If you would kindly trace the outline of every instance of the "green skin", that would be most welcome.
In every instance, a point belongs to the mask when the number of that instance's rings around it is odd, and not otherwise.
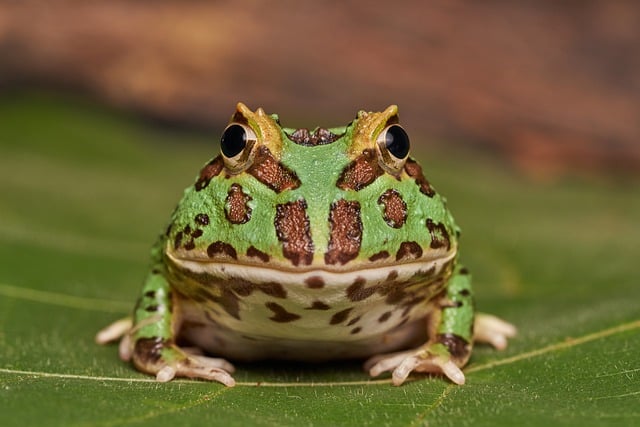
[[[293,271],[304,267],[293,266],[283,255],[282,244],[274,228],[277,205],[304,199],[314,247],[313,261],[303,269],[326,268],[324,255],[330,245],[331,225],[328,220],[332,202],[341,199],[360,202],[362,231],[359,254],[346,265],[349,269],[367,269],[371,262],[368,258],[384,249],[394,255],[405,241],[417,242],[424,250],[423,257],[429,257],[437,252],[431,248],[433,236],[425,227],[425,219],[445,227],[452,252],[457,251],[457,237],[459,231],[441,195],[425,196],[415,178],[402,171],[395,175],[386,171],[359,191],[338,188],[336,179],[362,150],[350,151],[357,144],[375,144],[375,137],[384,127],[388,116],[396,117],[394,113],[372,121],[370,136],[374,141],[366,141],[361,132],[356,134],[360,121],[366,121],[362,113],[347,127],[328,129],[341,137],[332,143],[310,147],[293,142],[289,137],[296,130],[278,127],[276,116],[252,115],[243,110],[246,122],[255,131],[259,144],[267,133],[265,125],[277,129],[278,151],[271,146],[275,159],[298,176],[300,186],[277,193],[245,171],[230,173],[227,169],[211,179],[207,186],[197,192],[193,185],[187,189],[172,216],[168,233],[162,235],[152,250],[152,265],[134,313],[134,326],[130,334],[133,361],[139,369],[156,375],[164,366],[189,365],[190,356],[175,343],[183,320],[173,311],[177,296],[175,279],[168,267],[167,251],[171,249],[178,233],[186,227],[202,229],[202,234],[193,239],[194,247],[187,257],[198,260],[207,258],[207,247],[213,242],[231,242],[238,254],[245,254],[251,245],[270,256],[270,264],[276,269],[288,268]],[[430,356],[453,361],[458,366],[465,365],[471,349],[474,312],[470,277],[454,258],[445,283],[429,316],[429,341],[421,347]],[[251,210],[251,220],[242,224],[231,224],[223,212],[228,208],[227,195],[233,183],[240,184],[251,199],[246,203]],[[377,198],[387,189],[394,189],[403,196],[407,213],[405,225],[398,228],[390,227],[383,217],[383,207]],[[193,218],[204,212],[208,214],[209,222],[206,227],[198,227]],[[177,372],[184,376],[202,376],[196,373]],[[392,266],[395,261],[393,256],[383,264]],[[456,337],[454,345],[447,337]],[[341,271],[342,266],[336,266],[335,271]]]

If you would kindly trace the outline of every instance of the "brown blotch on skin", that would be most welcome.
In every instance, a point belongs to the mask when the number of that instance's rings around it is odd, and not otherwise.
[[[362,235],[362,223],[360,215],[360,202],[341,199],[332,204],[329,215],[330,229],[330,238],[327,251],[325,254],[325,263],[332,265],[338,263],[343,265],[357,257],[360,250]]]
[[[323,145],[335,142],[342,135],[337,135],[324,128],[318,128],[312,133],[307,129],[301,128],[303,129],[298,129],[290,135],[287,135],[291,140],[297,144],[305,146],[312,146]]]
[[[213,258],[220,255],[226,256],[231,258],[237,261],[237,252],[233,246],[225,242],[220,241],[216,241],[207,247],[207,253],[210,258]]]
[[[210,300],[220,305],[228,314],[237,319],[240,320],[240,312],[239,299],[237,295],[228,289],[224,288],[223,287],[221,296],[215,296]]]
[[[365,279],[359,277],[355,280],[353,284],[348,287],[346,291],[346,294],[350,301],[356,302],[357,301],[361,301],[369,297],[375,293],[379,289],[375,285],[368,288],[365,287],[366,282]]]
[[[300,187],[300,181],[296,174],[275,159],[268,148],[264,146],[260,146],[256,151],[252,165],[248,168],[246,172],[252,175],[259,181],[277,193],[290,189],[294,189]]]
[[[228,192],[225,205],[225,216],[232,224],[243,224],[249,221],[251,217],[252,210],[248,203],[253,199],[249,195],[244,192],[241,184],[233,183]]]
[[[310,307],[306,308],[308,310],[327,310],[331,308],[329,305],[321,301],[317,300],[315,301],[314,301]]]
[[[448,231],[443,223],[434,223],[429,217],[426,221],[426,226],[429,231],[431,236],[431,240],[430,247],[433,249],[446,248],[446,250],[450,250],[450,240]]]
[[[221,154],[209,162],[201,171],[198,179],[195,184],[195,190],[200,191],[208,186],[209,183],[212,178],[220,174],[224,166],[224,163]]]
[[[423,253],[421,246],[416,242],[402,242],[396,254],[396,261],[407,259],[416,259],[421,257]]]
[[[361,327],[357,327],[353,329],[350,332],[350,334],[356,334],[360,332],[361,332],[362,328]]]
[[[312,263],[314,249],[311,236],[309,219],[306,213],[307,206],[305,200],[299,200],[283,204],[276,205],[276,214],[274,223],[278,240],[283,244],[283,253],[284,257],[290,260],[296,266],[301,265],[308,265]]]
[[[318,276],[312,276],[305,279],[305,283],[308,288],[315,289],[320,289],[324,287],[325,283],[322,277]]]
[[[353,190],[358,191],[374,182],[380,176],[384,173],[383,169],[379,165],[375,149],[366,149],[358,157],[345,167],[336,183],[337,187],[344,190]]]
[[[357,316],[349,321],[346,326],[351,326],[355,325],[359,320],[360,322],[361,316]]]
[[[384,259],[388,258],[390,255],[388,251],[384,250],[374,254],[369,257],[369,261],[373,262]]]
[[[348,317],[350,313],[353,309],[353,307],[351,307],[336,313],[331,317],[330,321],[330,325],[336,325],[341,323],[345,321]]]
[[[271,296],[278,298],[283,298],[283,299],[287,297],[287,292],[285,288],[279,283],[275,282],[269,282],[263,283],[257,285],[258,289],[265,294]]]
[[[388,189],[378,198],[378,204],[383,205],[383,218],[388,225],[393,228],[400,228],[405,224],[407,216],[407,206],[399,192],[394,189]]]
[[[194,220],[197,224],[204,226],[208,225],[210,222],[209,216],[207,214],[203,213],[198,213],[200,214],[197,214]]]
[[[385,298],[385,302],[390,305],[397,305],[408,297],[409,295],[402,286],[399,288],[394,288],[389,291]]]
[[[390,271],[387,277],[387,281],[392,281],[397,279],[398,277],[398,272],[397,270],[393,270],[391,271]]]
[[[437,334],[436,341],[446,346],[450,353],[453,358],[459,360],[466,360],[470,353],[471,349],[470,345],[466,340],[459,336],[455,334],[449,333],[443,334]]]
[[[412,159],[410,158],[406,161],[404,169],[406,173],[411,177],[415,179],[416,183],[420,188],[421,192],[429,197],[433,197],[436,193],[435,189],[431,185],[428,180],[424,177],[422,169],[420,165]]]
[[[264,305],[275,314],[271,317],[269,319],[275,322],[282,323],[286,323],[294,321],[300,319],[301,316],[293,313],[288,312],[285,308],[278,304],[274,302],[268,302]]]
[[[388,311],[384,313],[378,318],[378,322],[380,323],[384,323],[385,322],[391,317],[392,313],[393,312]]]
[[[266,263],[270,261],[270,256],[266,253],[259,250],[253,246],[250,246],[247,250],[246,254],[248,257],[252,257],[257,258],[262,261]]]
[[[178,249],[181,245],[183,236],[183,232],[177,232],[174,238],[174,249]]]
[[[245,297],[251,295],[255,289],[256,285],[252,282],[246,280],[238,279],[232,279],[227,281],[225,286],[234,292],[238,295]]]
[[[156,363],[160,360],[162,351],[169,343],[169,342],[159,337],[152,338],[141,338],[136,341],[134,346],[133,357],[136,362],[144,367],[147,367]]]

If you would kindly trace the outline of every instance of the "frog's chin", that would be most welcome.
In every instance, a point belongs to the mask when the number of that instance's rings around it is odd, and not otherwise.
[[[255,283],[277,282],[283,285],[294,285],[303,284],[307,287],[312,288],[316,287],[320,288],[326,285],[344,284],[348,285],[360,282],[367,283],[380,283],[392,280],[403,281],[411,279],[417,276],[436,277],[450,270],[456,259],[456,251],[452,250],[438,256],[427,259],[423,258],[391,265],[375,265],[370,263],[354,268],[331,269],[324,266],[312,266],[304,268],[282,268],[278,265],[205,260],[180,257],[169,252],[165,253],[169,267],[192,273],[210,275],[222,280],[242,279]]]

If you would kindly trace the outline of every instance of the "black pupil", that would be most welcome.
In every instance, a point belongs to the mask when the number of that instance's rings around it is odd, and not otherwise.
[[[395,157],[400,159],[404,159],[408,155],[410,146],[409,138],[407,134],[402,127],[395,125],[391,125],[387,130],[385,137],[385,144],[388,151]]]
[[[247,134],[244,128],[240,125],[232,125],[225,130],[221,138],[221,151],[226,157],[231,158],[236,156],[245,148],[247,140]]]

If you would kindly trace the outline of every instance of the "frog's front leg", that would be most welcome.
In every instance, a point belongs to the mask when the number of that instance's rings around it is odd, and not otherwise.
[[[141,371],[156,375],[157,380],[163,382],[169,381],[177,376],[207,379],[217,381],[231,387],[236,383],[230,374],[235,369],[227,360],[206,357],[177,346],[175,342],[176,335],[180,326],[177,319],[172,312],[172,297],[169,284],[164,274],[164,265],[157,263],[148,276],[143,287],[143,294],[136,307],[134,314],[134,325],[128,336],[124,336],[120,352],[122,359],[131,359],[136,367]]]
[[[197,351],[179,347],[175,341],[180,326],[178,316],[173,315],[173,302],[170,285],[166,277],[166,268],[163,262],[162,250],[165,241],[161,238],[152,251],[153,267],[145,280],[141,296],[134,311],[133,322],[130,318],[119,320],[96,334],[96,341],[101,344],[114,341],[121,337],[119,352],[121,359],[132,362],[141,371],[155,375],[157,380],[163,382],[169,381],[175,377],[184,377],[199,378],[217,381],[229,386],[235,385],[235,381],[230,374],[234,371],[233,365],[223,359],[205,357]]]
[[[430,339],[426,344],[414,349],[391,354],[374,356],[365,363],[365,367],[373,377],[387,371],[392,371],[392,380],[394,385],[399,385],[404,382],[411,372],[427,372],[443,374],[456,384],[464,384],[465,376],[460,368],[466,364],[471,353],[474,324],[474,311],[470,277],[465,269],[459,266],[454,271],[443,298],[437,301],[433,312],[429,315],[427,327]],[[492,337],[493,341],[503,342],[506,347],[506,336],[513,336],[508,334],[498,337],[502,331],[493,331]]]

